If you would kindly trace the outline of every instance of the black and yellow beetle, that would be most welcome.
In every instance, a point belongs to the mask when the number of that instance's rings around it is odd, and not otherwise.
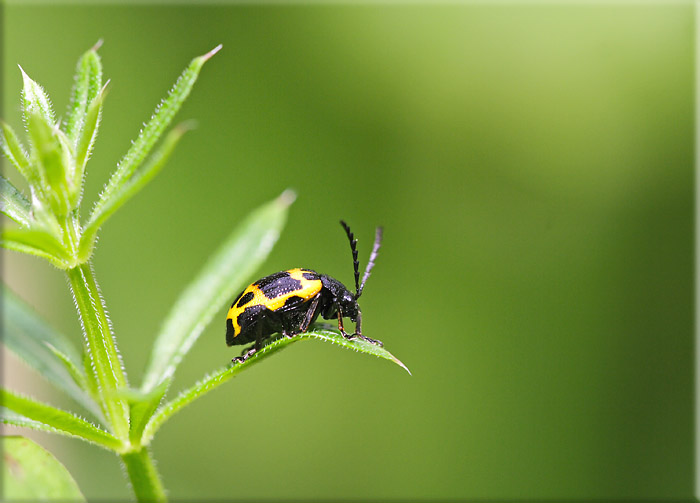
[[[254,341],[254,346],[242,355],[233,359],[235,363],[244,361],[262,347],[262,342],[273,334],[280,333],[288,337],[305,332],[320,314],[324,319],[337,318],[339,330],[344,337],[351,339],[357,337],[378,345],[383,346],[381,341],[368,338],[361,333],[361,310],[357,302],[373,267],[382,239],[382,227],[377,227],[374,245],[361,282],[359,280],[359,264],[357,256],[356,240],[348,225],[340,220],[350,242],[353,259],[356,292],[352,293],[339,281],[327,275],[318,273],[310,269],[297,268],[279,272],[265,277],[251,284],[240,293],[233,302],[227,316],[226,342],[228,346],[247,344]],[[343,328],[343,317],[349,317],[356,325],[354,334],[348,334]]]

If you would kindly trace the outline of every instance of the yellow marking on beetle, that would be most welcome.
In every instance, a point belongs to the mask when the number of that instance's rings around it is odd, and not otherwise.
[[[300,281],[301,285],[299,289],[284,293],[272,299],[267,298],[259,287],[254,284],[249,285],[242,294],[241,298],[250,292],[253,293],[253,298],[243,306],[239,307],[235,304],[230,308],[226,319],[231,319],[234,329],[234,338],[238,336],[242,330],[238,322],[238,316],[248,307],[256,305],[262,305],[271,311],[275,311],[284,306],[287,300],[291,297],[295,296],[300,297],[306,302],[315,296],[322,289],[322,283],[319,279],[312,280],[302,277],[305,271],[300,268],[296,268],[285,271],[294,279]]]

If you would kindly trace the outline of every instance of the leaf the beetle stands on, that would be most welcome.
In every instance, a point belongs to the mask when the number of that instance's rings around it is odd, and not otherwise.
[[[236,376],[242,371],[296,342],[307,340],[317,340],[330,343],[351,350],[391,361],[398,365],[411,374],[410,370],[398,359],[385,348],[361,339],[347,339],[336,329],[331,327],[324,323],[318,323],[309,330],[291,337],[280,336],[269,341],[258,351],[242,362],[233,362],[206,376],[189,388],[180,392],[176,398],[161,406],[155,413],[147,425],[144,431],[142,442],[148,444],[162,424],[178,411],[200,397]]]

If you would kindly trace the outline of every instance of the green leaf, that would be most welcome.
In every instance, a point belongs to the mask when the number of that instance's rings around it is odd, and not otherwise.
[[[99,391],[99,387],[88,351],[84,351],[82,360],[83,366],[83,373],[86,377],[87,390],[96,402],[100,402]]]
[[[1,212],[22,226],[28,227],[32,220],[30,203],[24,195],[16,189],[12,183],[4,177],[0,175],[0,212]]]
[[[3,466],[2,486],[3,490],[3,499],[7,501],[85,501],[85,498],[80,491],[77,484],[68,471],[53,455],[34,442],[26,438],[18,436],[7,436],[2,438]]]
[[[76,365],[72,359],[49,343],[46,343],[49,349],[61,362],[73,381],[80,389],[89,393],[90,388],[83,370]],[[93,407],[96,417],[101,418],[98,407]],[[96,406],[96,402],[90,405]]]
[[[0,405],[23,416],[28,419],[40,422],[47,426],[55,429],[59,433],[74,436],[83,440],[114,451],[121,451],[124,447],[120,441],[107,431],[101,429],[85,420],[65,411],[5,389],[0,389]]]
[[[193,386],[182,392],[173,400],[159,408],[146,426],[142,440],[142,445],[148,445],[156,432],[170,417],[188,404],[234,377],[247,368],[259,362],[295,342],[312,339],[328,342],[349,349],[391,361],[403,368],[410,374],[409,369],[385,348],[360,339],[347,340],[339,331],[323,327],[326,324],[317,324],[310,330],[290,338],[282,336],[272,340],[242,363],[232,363],[223,367],[199,381]]]
[[[25,120],[28,121],[30,116],[36,114],[43,118],[45,122],[52,126],[56,123],[55,115],[48,96],[45,92],[43,88],[29,77],[20,66],[20,70],[23,78],[23,86],[22,95],[23,109]]]
[[[75,192],[75,197],[72,203],[73,207],[77,207],[82,190],[84,173],[86,164],[90,156],[97,135],[106,88],[106,86],[89,104],[83,124],[76,140],[75,171],[73,174],[73,183],[75,187],[79,187],[82,189]]]
[[[8,409],[4,407],[0,406],[0,423],[18,427],[22,427],[38,431],[42,431],[51,433],[62,434],[69,436],[73,436],[35,420],[27,418],[24,416]]]
[[[115,436],[126,441],[129,430],[129,412],[127,400],[119,394],[128,388],[126,377],[111,329],[103,298],[95,279],[90,263],[85,263],[66,271],[78,311],[88,353],[90,357],[90,370],[98,389],[102,411]]]
[[[358,338],[350,339],[345,338],[336,328],[332,328],[326,323],[316,323],[310,331],[294,336],[303,339],[311,338],[330,343],[348,349],[391,361],[405,370],[412,375],[409,369],[397,358],[382,346]]]
[[[159,104],[150,120],[141,131],[139,135],[118,165],[102,193],[93,210],[93,214],[97,214],[131,177],[141,164],[170,123],[177,112],[189,94],[195,82],[204,63],[220,50],[221,44],[207,54],[194,58],[190,64],[180,76],[166,98]]]
[[[67,140],[64,141],[64,134],[50,125],[45,119],[36,113],[28,115],[27,128],[32,141],[32,158],[39,168],[41,183],[48,185],[44,188],[44,192],[48,197],[48,202],[55,214],[62,216],[68,214],[70,195],[73,191],[72,183],[67,174],[73,171],[73,157],[69,151],[69,146]]]
[[[286,220],[288,208],[295,196],[292,191],[286,191],[282,195],[251,213],[234,231],[205,265],[193,282],[184,290],[166,318],[154,345],[142,389],[149,392],[166,379],[172,377],[177,366],[216,313],[225,305],[244,287],[246,282],[267,256],[277,240]]]
[[[72,258],[67,253],[63,247],[52,235],[40,230],[9,228],[3,229],[0,233],[0,246],[10,250],[16,251],[41,257],[47,260],[60,269],[65,269]]]
[[[101,60],[97,52],[102,43],[101,39],[89,50],[82,55],[77,64],[68,115],[65,122],[65,133],[77,148],[88,114],[88,108],[98,95],[102,87],[102,69]]]
[[[3,285],[2,295],[3,303],[3,342],[6,347],[53,385],[67,394],[98,418],[103,419],[98,406],[90,397],[85,387],[80,387],[76,381],[84,382],[85,376],[78,368],[81,357],[76,349],[64,335],[56,331],[47,323],[28,305],[21,300],[11,291]]]
[[[29,183],[36,183],[38,175],[30,164],[28,156],[24,148],[17,137],[13,129],[9,125],[4,122],[0,122],[2,129],[2,135],[0,143],[5,156],[9,161]]]
[[[32,216],[35,222],[32,228],[36,230],[42,230],[50,235],[58,237],[62,236],[63,230],[56,217],[49,206],[44,201],[48,201],[48,197],[45,193],[41,183],[38,185],[30,185],[31,197],[31,204]]]
[[[79,259],[84,261],[89,259],[94,247],[96,236],[99,229],[109,217],[127,201],[143,188],[147,183],[155,177],[165,164],[179,141],[187,129],[183,124],[172,130],[167,136],[162,145],[151,157],[146,165],[141,169],[127,182],[102,206],[96,209],[92,214],[83,231],[79,248]]]
[[[170,384],[170,379],[164,381],[157,387],[149,393],[145,393],[135,390],[130,390],[126,395],[130,405],[130,440],[133,445],[140,445],[141,438],[145,427],[163,398]]]

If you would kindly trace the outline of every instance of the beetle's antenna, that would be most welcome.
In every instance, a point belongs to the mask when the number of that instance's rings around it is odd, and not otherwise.
[[[363,290],[365,284],[367,280],[370,275],[371,271],[375,264],[375,262],[381,243],[383,235],[383,227],[377,227],[375,234],[375,240],[373,248],[366,268],[364,272],[363,277],[356,294],[356,300],[360,296]]]
[[[354,236],[349,227],[342,219],[340,222],[346,232],[347,235],[350,242],[353,257],[354,273],[355,282],[356,290],[356,297],[359,297],[360,288],[359,285],[359,268],[358,253],[356,245],[357,245],[357,241]]]

